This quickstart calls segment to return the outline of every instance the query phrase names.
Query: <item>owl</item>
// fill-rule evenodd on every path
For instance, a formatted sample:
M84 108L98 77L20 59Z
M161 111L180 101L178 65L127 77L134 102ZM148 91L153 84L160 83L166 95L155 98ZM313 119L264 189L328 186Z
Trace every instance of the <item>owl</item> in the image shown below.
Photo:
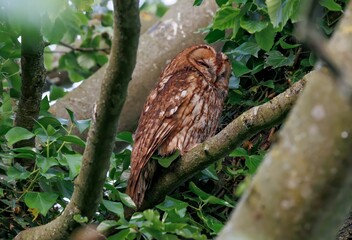
M203 44L187 48L177 55L166 67L162 73L155 89L150 93L144 106L134 138L134 143L131 156L131 172L126 191L139 208L144 200L146 192L151 185L156 170L158 166L156 160L151 159L153 153L157 151L159 155L164 156L169 155L178 150L181 156L198 144L215 134L219 120L228 91L228 84L231 71L231 67L227 56L220 52L216 52L212 47Z

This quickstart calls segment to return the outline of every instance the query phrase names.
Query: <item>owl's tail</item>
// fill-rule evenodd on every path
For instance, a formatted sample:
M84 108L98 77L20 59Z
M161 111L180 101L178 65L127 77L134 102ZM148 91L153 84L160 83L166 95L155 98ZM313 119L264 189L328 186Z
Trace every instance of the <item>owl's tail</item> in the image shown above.
M127 187L126 192L132 199L135 203L137 207L137 209L140 208L144 200L146 192L149 188L150 187L156 170L157 164L155 160L151 159L147 162L145 167L136 169L135 168L131 168L131 173L130 178L129 178Z

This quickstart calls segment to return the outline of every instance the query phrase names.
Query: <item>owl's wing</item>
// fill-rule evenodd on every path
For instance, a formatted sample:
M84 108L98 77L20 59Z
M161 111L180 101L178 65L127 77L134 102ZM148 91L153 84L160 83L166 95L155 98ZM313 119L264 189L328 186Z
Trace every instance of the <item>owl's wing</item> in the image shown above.
M187 98L187 91L189 91L192 85L190 80L190 70L182 70L160 80L156 88L151 92L143 109L135 135L135 140L132 152L131 161L131 173L127 188L127 192L138 205L143 200L145 190L148 188L154 174L153 168L147 165L152 155L165 140L172 130L176 128L178 123L177 119L173 118L179 109L185 102ZM145 169L150 169L147 173Z
M173 117L181 106L187 99L186 96L191 87L189 76L189 71L186 70L180 71L175 74L166 77L160 81L155 89L150 94L144 107L135 136L135 140L132 159L132 167L138 165L138 167L143 168L148 160L157 149L163 142L170 132L176 127L178 122Z

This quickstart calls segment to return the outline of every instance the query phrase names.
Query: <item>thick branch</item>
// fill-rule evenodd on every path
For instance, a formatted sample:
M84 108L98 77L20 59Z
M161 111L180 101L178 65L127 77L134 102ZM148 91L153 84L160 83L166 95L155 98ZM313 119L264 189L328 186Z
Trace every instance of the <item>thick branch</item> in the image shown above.
M102 88L95 115L96 120L93 123L89 131L86 149L83 156L83 160L81 170L75 182L74 192L70 202L61 216L46 225L34 228L21 232L15 239L48 239L52 240L67 239L71 231L78 225L73 218L76 213L89 218L91 220L101 200L104 185L106 176L110 163L110 159L117 130L117 123L126 95L127 87L130 80L135 65L140 26L139 19L139 7L138 0L132 1L114 0L114 37L109 62L104 76Z
M213 162L225 156L230 152L244 140L249 138L262 130L280 123L284 118L293 105L310 75L316 73L312 73L293 85L287 90L270 101L260 106L255 107L247 111L233 121L218 134L199 145L183 156L181 160L177 161L161 174L148 191L145 202L140 210L151 207L164 199L165 195L169 193L183 182L191 177L196 173L203 169Z

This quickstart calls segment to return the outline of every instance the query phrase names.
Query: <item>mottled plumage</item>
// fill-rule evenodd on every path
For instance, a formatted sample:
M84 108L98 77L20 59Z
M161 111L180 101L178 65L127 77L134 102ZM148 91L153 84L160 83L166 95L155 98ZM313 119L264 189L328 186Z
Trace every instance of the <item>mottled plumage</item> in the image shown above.
M170 62L162 73L159 81L155 89L150 93L144 106L134 138L134 144L131 159L131 173L127 188L127 192L139 207L142 203L147 190L151 184L157 165L156 161L150 159L153 153L157 150L159 154L163 156L171 154L178 149L183 154L215 133L222 110L224 100L227 95L228 89L228 84L231 68L227 57L222 53L218 53L211 47L207 45L198 45L186 49L180 53Z

